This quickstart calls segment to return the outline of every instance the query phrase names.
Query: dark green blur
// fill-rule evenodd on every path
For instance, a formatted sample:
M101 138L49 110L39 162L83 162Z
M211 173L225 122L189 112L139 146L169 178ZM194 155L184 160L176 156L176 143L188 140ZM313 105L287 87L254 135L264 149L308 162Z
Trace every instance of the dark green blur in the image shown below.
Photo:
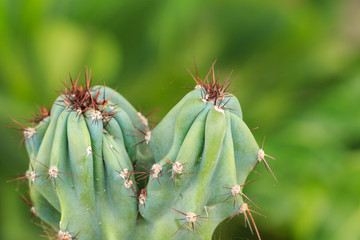
M195 57L200 77L205 76L213 61L218 60L215 66L222 79L232 71L232 87L243 108L244 120L251 128L259 126L253 133L260 144L266 134L264 151L278 160L267 160L280 183L276 183L261 163L256 169L262 176L253 173L251 177L261 179L245 187L245 191L262 209L258 210L268 218L255 217L262 239L344 239L360 239L360 206L359 202L360 176L360 2L355 0L328 1L282 0L199 0L145 1L85 0L0 0L0 191L0 240L40 239L43 233L16 190L18 183L6 181L24 173L29 163L24 146L17 147L21 137L11 139L21 133L2 126L11 124L10 116L24 123L36 109L36 104L48 106L58 97L55 91L62 89L62 83L70 74L74 77L87 66L92 69L95 82L100 80L118 91L146 114L159 106L163 107L152 117L157 122L189 91L181 87L191 87L195 85L185 67L195 72L193 61ZM222 224L213 239L256 239L245 227L241 216Z

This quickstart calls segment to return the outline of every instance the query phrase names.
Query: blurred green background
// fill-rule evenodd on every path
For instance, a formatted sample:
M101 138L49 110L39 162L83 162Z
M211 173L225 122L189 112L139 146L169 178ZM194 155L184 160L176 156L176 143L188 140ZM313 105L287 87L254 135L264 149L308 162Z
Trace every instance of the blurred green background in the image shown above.
M213 61L217 59L216 69L222 78L233 69L233 89L242 104L245 122L252 128L257 126L261 128L253 132L260 145L266 134L265 151L278 161L268 160L279 181L275 183L262 164L256 169L263 174L259 181L245 188L249 196L256 196L255 200L267 218L255 217L263 239L360 239L360 24L360 2L356 0L327 1L283 0L175 0L171 1L61 0L0 0L0 151L1 155L0 202L0 238L5 240L38 239L43 230L33 224L28 207L20 198L15 190L17 184L5 182L26 170L28 163L25 147L18 147L19 138L10 139L19 132L3 127L10 124L10 116L23 122L35 109L36 104L49 106L56 97L55 89L61 89L63 80L70 74L75 76L87 66L93 70L94 80L101 79L124 95L132 104L147 113L159 106L163 107L152 118L158 122L187 91L184 86L195 86L185 67L194 72L193 57L195 57L200 76L205 76ZM214 239L255 239L244 226L242 217L238 217L230 222L224 222L215 234Z

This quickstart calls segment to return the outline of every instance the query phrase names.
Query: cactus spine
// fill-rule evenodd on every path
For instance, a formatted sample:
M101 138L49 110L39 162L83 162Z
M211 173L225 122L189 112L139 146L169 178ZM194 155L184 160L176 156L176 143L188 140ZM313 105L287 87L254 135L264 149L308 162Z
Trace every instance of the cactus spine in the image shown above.
M137 112L125 98L110 88L99 86L91 87L90 75L86 73L86 85L79 86L79 76L75 81L71 79L52 107L50 117L48 112L42 111L43 118L36 117L38 125L33 128L27 128L20 124L30 159L29 172L23 178L29 179L30 195L35 215L57 231L49 238L59 239L185 239L210 239L216 227L225 219L241 214L248 225L254 225L258 238L260 236L251 213L256 211L249 208L248 204L258 206L243 193L243 187L251 182L245 182L248 175L257 163L262 161L268 166L264 156L269 156L257 144L250 130L242 119L242 111L238 101L228 90L230 83L228 77L223 84L215 77L214 64L203 81L195 74L196 87L183 98L152 131L149 126L148 121L142 114Z

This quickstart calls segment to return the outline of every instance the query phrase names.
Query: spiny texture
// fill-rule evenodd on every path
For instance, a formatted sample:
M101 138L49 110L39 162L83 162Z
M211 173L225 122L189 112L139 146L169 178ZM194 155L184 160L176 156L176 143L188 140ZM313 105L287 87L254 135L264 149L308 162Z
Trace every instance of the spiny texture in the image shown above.
M29 179L31 201L27 201L35 215L55 230L42 235L54 239L185 239L210 239L216 227L225 219L242 214L247 225L255 227L256 235L260 237L251 213L257 213L247 205L257 205L243 193L243 187L251 182L246 182L247 176L258 162L263 161L270 171L265 159L266 153L257 144L250 130L243 121L241 108L238 101L229 91L230 81L227 77L222 85L215 74L213 65L205 79L201 80L196 72L196 86L164 118L154 129L150 128L147 118L135 110L127 100L113 90L104 86L91 87L90 74L86 74L86 81L84 86L79 85L79 77L65 86L50 111L40 107L40 114L34 115L35 127L28 128L15 121L23 132L23 136L30 159L30 167L25 176L17 179Z

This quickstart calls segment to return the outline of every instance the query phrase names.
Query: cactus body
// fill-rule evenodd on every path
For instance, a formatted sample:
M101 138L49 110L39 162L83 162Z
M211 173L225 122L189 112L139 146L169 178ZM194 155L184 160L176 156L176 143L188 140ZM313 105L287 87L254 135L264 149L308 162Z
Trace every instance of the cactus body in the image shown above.
M23 128L26 147L30 158L30 167L26 176L29 180L30 194L35 215L57 231L55 239L92 239L96 240L135 239L211 239L215 228L225 219L243 213L246 223L251 224L246 214L251 214L246 202L254 203L243 192L247 176L257 163L264 160L266 155L256 142L250 130L242 119L242 112L238 100L226 91L229 87L228 80L222 86L215 77L213 66L213 79L201 81L197 75L197 86L185 96L180 101L153 130L149 128L148 120L140 113L123 97L110 88L100 86L90 87L90 80L87 74L85 87L78 86L78 80L72 81L60 95L51 109L51 116L43 118L35 128ZM255 226L256 234L260 236Z
M157 163L162 166L162 172L159 177L150 176L149 183L146 188L147 196L146 206L141 208L140 212L146 220L151 227L154 239L160 236L165 239L183 239L189 237L189 230L191 238L210 239L217 225L225 219L233 215L237 211L232 201L225 201L229 189L224 187L231 187L244 184L247 176L256 162L259 148L249 129L238 115L229 111L225 111L212 102L204 102L199 94L200 89L196 89L188 95L196 97L185 97L181 105L177 106L177 115L173 109L153 131L150 147L156 157ZM188 228L179 230L176 235L172 236L186 221L178 221L182 214L170 208L187 213L194 213L200 217L196 220L201 224L189 223ZM161 138L164 135L158 133L165 131L169 125L174 125L172 137L168 142L173 143L168 147ZM175 163L180 163L184 169L176 174ZM242 204L242 198L235 195L238 207Z
M74 233L81 231L81 239L118 239L127 238L132 233L128 230L134 228L136 219L137 203L131 196L135 196L134 192L136 188L134 176L119 174L126 169L132 171L136 156L135 139L128 137L128 129L132 129L137 122L132 122L136 113L130 104L124 104L123 98L121 104L125 109L116 104L116 111L112 112L111 108L115 106L111 101L105 101L103 106L95 102L93 106L85 106L81 109L74 108L71 99L76 92L72 91L58 98L51 111L51 117L47 119L36 127L36 133L30 138L25 139L26 144L31 161L31 170L35 171L37 177L30 184L30 194L36 212L39 218L63 232ZM87 89L86 92L92 95L93 101L99 93L99 88L95 86L93 90ZM119 94L114 93L114 99L120 99ZM125 186L126 181L134 184Z

